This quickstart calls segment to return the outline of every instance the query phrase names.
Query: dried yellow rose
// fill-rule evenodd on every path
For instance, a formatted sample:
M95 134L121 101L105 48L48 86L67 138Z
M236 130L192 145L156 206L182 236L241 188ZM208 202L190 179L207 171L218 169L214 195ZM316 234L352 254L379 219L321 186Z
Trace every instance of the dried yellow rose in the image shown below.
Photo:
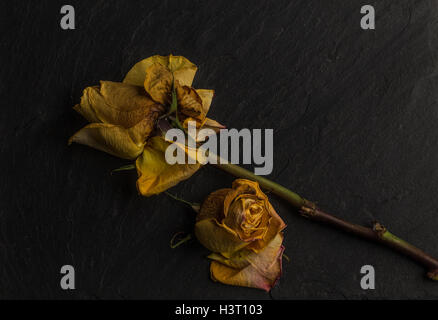
M70 138L69 143L75 142L89 146L121 158L136 160L136 166L139 177L137 184L138 191L145 196L149 196L160 193L182 181L188 178L200 168L199 164L180 164L170 165L165 161L164 153L168 144L155 129L158 119L168 111L170 106L173 86L175 87L178 107L178 117L186 128L189 120L196 121L197 126L218 129L223 127L219 123L206 117L214 94L213 90L196 90L191 87L197 68L192 62L181 56L160 56L156 55L143 60L136 64L128 73L122 83L106 81L101 81L100 86L89 87L85 89L80 103L73 108L82 115L91 123L79 131Z
M239 179L234 181L231 189L222 189L212 193L202 204L195 227L195 234L198 239L205 247L213 252L209 257L212 261L210 269L212 279L226 284L258 288L268 291L274 286L281 274L283 247L283 235L282 231L286 226L274 209L266 196L261 190L257 182L243 179Z

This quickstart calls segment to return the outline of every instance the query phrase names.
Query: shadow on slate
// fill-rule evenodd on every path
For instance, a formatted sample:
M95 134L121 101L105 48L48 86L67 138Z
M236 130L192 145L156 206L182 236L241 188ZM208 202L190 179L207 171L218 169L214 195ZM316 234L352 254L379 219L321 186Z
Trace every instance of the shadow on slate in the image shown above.
M132 65L143 58L156 54L184 55L199 66L195 87L216 89L211 116L231 128L274 128L274 179L316 202L328 211L356 223L367 224L377 218L394 232L436 256L437 250L438 129L436 37L438 33L436 1L369 1L376 9L376 31L364 31L360 27L362 1L144 1L137 1L69 1L76 9L76 31L63 31L59 26L61 1L4 1L0 4L2 37L1 99L2 109L0 132L1 167L0 202L0 298L113 299L145 298L244 299L315 299L438 298L438 284L425 279L423 269L407 259L385 249L302 219L285 203L273 199L276 209L288 223L285 240L286 252L292 262L284 262L284 276L271 294L253 289L230 287L212 282L209 278L208 252L195 241L171 251L168 240L178 231L191 231L195 217L190 210L164 196L141 198L135 190L135 172L111 176L109 172L127 162L82 146L67 147L67 139L86 122L70 108L78 101L84 88L101 80L121 81ZM231 185L233 178L211 167L205 167L190 180L175 187L172 192L190 200L199 201L213 190ZM76 270L76 291L65 292L59 287L61 265L72 264ZM376 291L363 291L360 287L360 268L367 263L376 268Z

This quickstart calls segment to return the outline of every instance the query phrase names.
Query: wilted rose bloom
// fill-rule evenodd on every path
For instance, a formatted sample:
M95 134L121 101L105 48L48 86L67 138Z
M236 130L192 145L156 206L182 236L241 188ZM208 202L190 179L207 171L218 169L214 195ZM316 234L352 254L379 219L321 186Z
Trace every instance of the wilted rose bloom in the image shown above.
M182 56L160 56L156 55L143 60L136 64L128 73L122 83L106 81L101 81L100 85L86 88L83 93L80 103L73 108L82 115L91 123L80 130L70 138L69 143L75 142L95 148L121 158L135 160L138 174L137 188L141 195L148 196L160 193L193 175L200 167L200 163L192 164L181 164L169 165L165 159L165 151L169 143L164 140L160 131L156 129L157 120L169 110L172 96L172 86L175 85L178 108L178 117L185 127L189 121L195 121L198 127L203 127L216 129L222 127L219 123L206 117L214 95L214 90L195 89L191 86L198 67Z
M144 88L128 84L106 81L101 81L100 86L89 87L84 90L80 103L73 108L91 123L83 128L70 138L69 143L75 142L86 145L124 159L135 159L142 153L147 140L155 128L155 124L159 116L164 113L164 107L151 99L146 93Z
M209 257L212 261L210 269L212 279L226 284L258 288L268 291L273 287L281 275L283 249L283 235L282 231L286 226L274 209L266 196L261 190L257 182L241 179L233 181L232 189L221 189L209 195L202 205L198 215L195 230L196 237L205 247L213 252Z

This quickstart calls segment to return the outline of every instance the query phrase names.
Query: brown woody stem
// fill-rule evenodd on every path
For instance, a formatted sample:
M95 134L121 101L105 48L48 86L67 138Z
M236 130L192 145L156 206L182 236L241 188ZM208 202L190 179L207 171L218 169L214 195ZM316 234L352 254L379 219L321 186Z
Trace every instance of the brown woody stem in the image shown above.
M427 275L431 279L438 280L438 260L429 255L420 249L401 239L391 233L383 226L379 223L375 222L372 228L365 227L348 222L322 211L313 203L309 201L288 189L268 179L264 178L236 165L222 163L214 166L237 177L257 181L263 189L269 191L290 203L295 207L298 208L301 215L315 221L321 222L332 226L338 229L375 242L381 243L411 258L425 267L428 271Z

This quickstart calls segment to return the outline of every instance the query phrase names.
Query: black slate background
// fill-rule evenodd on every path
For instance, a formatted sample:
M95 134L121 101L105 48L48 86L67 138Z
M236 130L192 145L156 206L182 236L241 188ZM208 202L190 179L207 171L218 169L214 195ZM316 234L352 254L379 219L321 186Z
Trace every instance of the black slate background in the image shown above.
M195 241L172 251L168 242L175 232L192 230L194 217L190 210L162 195L151 198L140 198L135 189L135 172L111 176L109 172L127 162L79 145L67 147L67 138L87 123L70 108L79 101L83 88L103 80L120 81L135 62L154 54L184 55L200 67L193 86L217 90L210 115L231 128L274 128L274 171L271 178L320 204L326 210L353 222L367 224L376 218L399 235L437 256L438 119L437 38L438 1L420 0L340 1L336 0L214 1L132 1L67 1L76 8L77 30L65 31L59 27L60 9L65 1L2 1L0 5L1 48L0 207L0 298L120 299L137 298L308 299L438 298L438 284L426 279L422 267L393 252L301 218L285 203L272 199L274 205L287 223L285 246L291 262L284 262L284 274L278 286L269 294L259 290L226 286L212 282L209 278L208 252ZM234 178L209 166L171 191L190 200L199 201L210 192L230 185ZM72 264L76 270L77 290L64 292L59 285L61 265ZM365 31L360 28L360 6L374 4L377 14L376 31ZM360 267L367 263L376 268L376 291L363 291L360 287Z

